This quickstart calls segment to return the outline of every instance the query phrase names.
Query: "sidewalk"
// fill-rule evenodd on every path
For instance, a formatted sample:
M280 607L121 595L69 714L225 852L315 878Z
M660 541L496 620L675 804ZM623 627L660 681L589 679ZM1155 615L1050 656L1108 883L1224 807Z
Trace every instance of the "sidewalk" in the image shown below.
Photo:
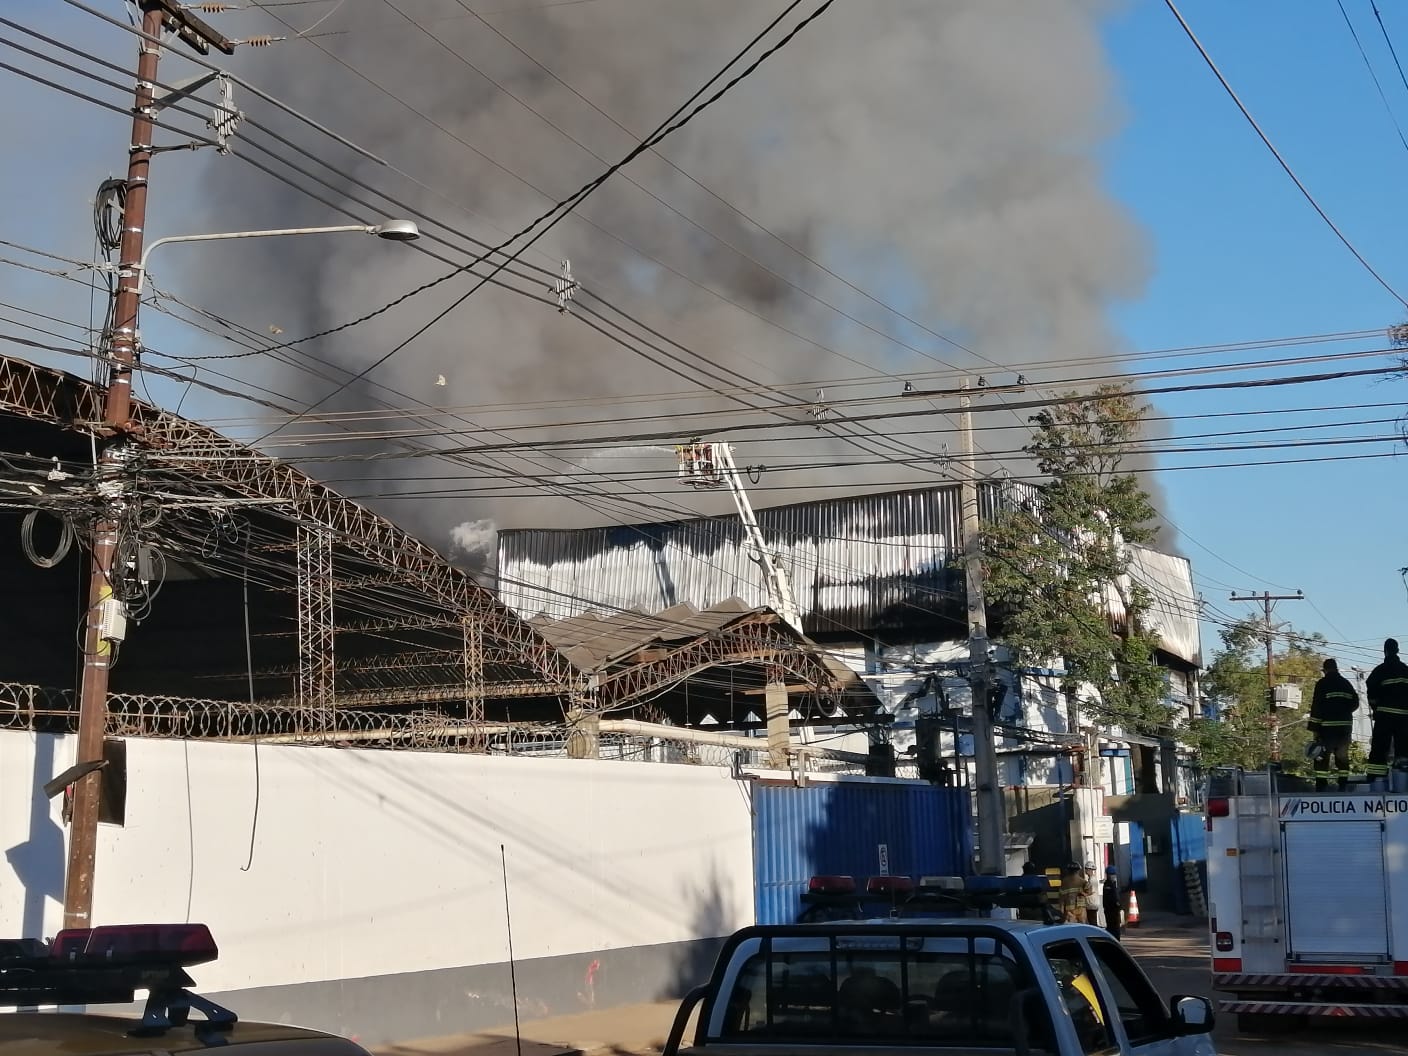
M671 1001L624 1006L565 1016L521 1022L521 1056L590 1056L594 1054L646 1054L660 1051L680 1002ZM374 1050L380 1056L519 1056L520 1048L511 1022L503 1026L480 1032L391 1044Z

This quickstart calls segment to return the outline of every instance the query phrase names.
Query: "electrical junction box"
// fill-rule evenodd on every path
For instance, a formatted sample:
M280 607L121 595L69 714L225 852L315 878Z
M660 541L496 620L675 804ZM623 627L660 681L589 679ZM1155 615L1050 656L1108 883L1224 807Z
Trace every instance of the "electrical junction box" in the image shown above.
M99 617L99 639L120 644L125 638L127 616L124 603L116 598L108 597L101 603Z
M1278 708L1287 708L1292 709L1300 707L1302 703L1302 691L1300 686L1291 684L1283 684L1272 687L1272 698L1274 705Z

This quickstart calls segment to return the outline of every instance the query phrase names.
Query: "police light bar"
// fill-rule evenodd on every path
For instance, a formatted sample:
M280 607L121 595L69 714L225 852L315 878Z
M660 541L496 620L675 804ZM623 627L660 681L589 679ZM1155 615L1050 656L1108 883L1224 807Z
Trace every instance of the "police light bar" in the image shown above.
M50 954L53 960L93 968L101 965L152 967L159 966L186 967L214 961L218 958L218 948L207 926L203 924L167 924L163 925L111 925L88 929L70 929L59 932L52 944Z
M814 894L841 895L855 894L856 890L856 884L853 877L845 875L817 875L810 878L807 891Z
M963 877L955 876L930 875L921 877L919 883L919 891L922 893L964 891Z

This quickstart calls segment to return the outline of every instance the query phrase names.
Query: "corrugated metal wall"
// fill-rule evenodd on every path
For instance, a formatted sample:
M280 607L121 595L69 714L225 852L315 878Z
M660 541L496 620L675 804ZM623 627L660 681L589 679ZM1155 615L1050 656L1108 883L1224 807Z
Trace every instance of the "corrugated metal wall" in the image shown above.
M754 847L756 915L759 923L791 923L801 908L799 898L812 875L841 874L854 876L861 886L871 875L962 875L969 872L972 855L970 808L967 790L898 783L839 782L804 786L759 785L754 790Z
M790 578L808 633L830 634L922 625L933 635L942 619L963 627L963 575L950 561L957 551L961 513L956 484L931 488L852 497L757 510L759 525ZM656 612L685 601L703 609L735 596L756 607L769 603L736 516L574 530L526 529L499 532L498 566L500 599L522 616L570 617L598 605ZM1028 494L1026 484L986 484L979 490L983 514L990 517L1005 493L1011 502Z

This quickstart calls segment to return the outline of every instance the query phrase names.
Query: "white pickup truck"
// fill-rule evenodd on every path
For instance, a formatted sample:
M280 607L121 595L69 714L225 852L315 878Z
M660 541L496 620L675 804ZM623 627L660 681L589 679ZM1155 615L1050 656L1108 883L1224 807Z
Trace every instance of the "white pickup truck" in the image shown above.
M1175 997L1166 1005L1137 963L1105 931L1086 925L1047 925L1023 921L967 918L944 921L849 921L748 927L727 939L709 982L685 996L661 1056L814 1056L879 1050L1026 1056L1214 1056L1212 1003L1201 997ZM684 1041L691 1019L695 1022L692 1043Z

